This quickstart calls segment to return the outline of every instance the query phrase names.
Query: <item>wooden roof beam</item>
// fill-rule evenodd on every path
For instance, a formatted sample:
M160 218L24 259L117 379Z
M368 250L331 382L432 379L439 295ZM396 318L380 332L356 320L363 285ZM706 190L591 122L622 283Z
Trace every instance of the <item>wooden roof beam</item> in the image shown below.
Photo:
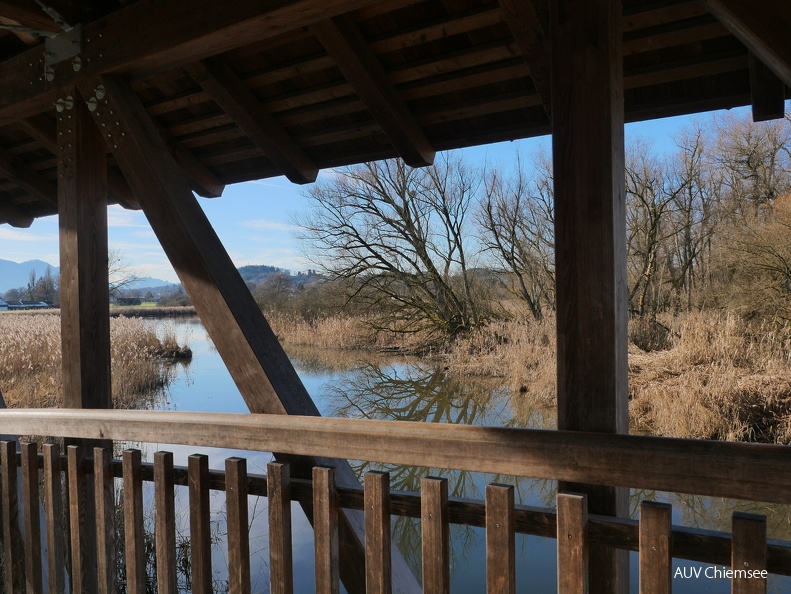
M0 200L0 223L7 223L14 227L23 228L29 228L33 222L34 218L15 206L7 200Z
M407 164L414 167L428 165L434 162L435 149L407 106L397 93L380 62L370 49L353 21L346 15L324 21L311 27L311 31L319 40L334 59L337 66L361 98L396 150Z
M58 150L55 138L55 124L46 115L38 115L16 122L20 128L45 148L56 155ZM121 206L128 209L139 210L140 206L126 180L118 169L108 166L107 177L108 189Z
M138 76L178 67L258 41L276 36L303 26L372 4L377 0L278 0L264 3L245 0L228 0L222 3L211 0L140 0L85 25L83 31L82 69L75 73L69 60L55 66L54 83L43 78L44 50L43 44L0 63L0 78L3 82L3 92L0 96L0 125L50 109L62 88L100 74L121 73Z
M61 27L39 7L31 0L0 0L0 15L16 21L24 26L32 27L41 31L52 32L57 32L61 31Z
M750 85L753 121L757 122L783 118L785 110L785 85L752 51L749 56Z
M211 59L189 65L185 70L196 81L219 107L224 111L253 143L262 150L275 165L294 183L302 184L314 182L318 173L318 168L312 160L264 107L255 95L233 71L220 59Z
M537 5L545 0L498 0L501 6L507 22L519 47L524 60L530 71L531 77L544 106L546 112L550 117L550 89L551 63L550 48L548 37L548 24L545 17L545 7Z
M787 86L791 87L791 46L788 42L788 32L791 28L791 3L785 1L767 0L754 0L747 2L740 0L703 0L704 3L720 21Z
M43 177L37 172L6 151L0 151L0 173L11 180L18 186L30 195L41 199L47 203L57 208L58 203L57 196L57 187L55 183Z

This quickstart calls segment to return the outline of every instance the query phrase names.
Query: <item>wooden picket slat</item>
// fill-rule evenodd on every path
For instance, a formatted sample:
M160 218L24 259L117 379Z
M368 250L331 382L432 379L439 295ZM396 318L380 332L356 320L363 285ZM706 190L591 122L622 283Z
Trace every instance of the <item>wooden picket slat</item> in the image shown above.
M193 454L188 457L191 558L192 584L192 594L212 594L211 556L209 477L208 456L200 454Z
M293 594L293 565L291 519L291 497L290 468L288 464L274 462L267 465L267 485L270 561L270 593L275 594Z
M589 547L587 531L587 496L560 492L557 497L558 594L588 594L588 561Z
M48 586L50 594L65 594L65 564L64 559L65 551L64 534L63 499L62 476L60 466L60 448L55 444L44 444L43 450L44 466L44 501L47 523L46 521L48 577Z
M248 512L247 465L245 459L234 457L225 460L225 492L226 496L228 563L229 573L228 577L230 594L251 594Z
M108 448L94 448L93 452L94 462L94 493L96 520L97 578L99 594L114 594L116 590L116 545L114 483L114 477L112 467L112 450Z
M366 592L377 594L390 594L392 590L391 561L391 539L389 474L385 472L376 472L372 471L366 473L364 477L365 552L366 580Z
M489 484L486 488L486 561L487 594L515 594L515 530L514 507L514 487L510 485Z
M734 571L732 582L732 594L766 594L767 588L767 581L765 577L756 576L755 572L760 572L766 569L767 537L766 516L734 512L732 520L732 557L731 566ZM746 575L735 573L738 571L754 572Z
M17 479L18 473L16 459L16 442L2 441L0 445L0 464L2 464L2 495L3 543L6 592L18 592L22 590L24 579L24 554L22 540L19 525L19 512Z
M94 591L95 577L92 568L90 553L90 537L87 496L85 492L86 482L84 463L85 456L83 447L70 444L67 448L68 480L68 494L71 561L71 591L76 594L88 593Z
M145 554L144 545L142 480L141 451L134 449L127 449L122 452L123 482L123 508L125 543L127 588L128 594L145 594L146 590Z
M447 480L433 477L424 477L421 482L421 512L423 589L425 594L448 594L450 585L449 541L448 487Z
M155 529L157 572L157 586L159 594L177 594L175 515L173 454L169 452L155 452L154 458L155 510Z
M672 532L671 521L672 505L650 501L643 501L640 506L639 535L639 582L640 594L669 594L671 590L672 559L671 554Z
M24 521L24 554L26 589L27 594L41 594L43 590L42 576L39 489L38 452L36 443L21 443L22 503Z
M339 552L338 529L338 504L335 483L335 469L328 467L314 467L312 472L313 482L313 506L314 522L316 594L339 594Z

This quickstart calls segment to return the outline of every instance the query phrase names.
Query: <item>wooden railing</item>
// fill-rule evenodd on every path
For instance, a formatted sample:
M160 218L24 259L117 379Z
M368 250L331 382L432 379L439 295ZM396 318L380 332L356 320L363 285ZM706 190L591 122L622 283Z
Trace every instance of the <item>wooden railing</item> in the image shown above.
M336 484L332 468L314 468L312 480L290 478L287 464L269 464L266 476L248 475L244 459L230 458L224 472L209 472L206 455L190 456L188 468L174 468L172 455L158 451L152 464L143 464L138 450L126 450L121 461L113 461L107 449L94 449L92 463L84 461L85 450L71 445L63 458L51 444L38 453L35 445L25 444L17 455L12 444L4 444L0 456L2 483L3 550L6 592L41 592L41 545L39 537L39 471L44 484L50 592L63 592L65 548L69 548L72 592L115 592L113 478L123 477L126 592L145 592L142 483L153 481L158 592L176 592L174 485L189 485L192 592L211 592L209 515L209 490L226 491L228 529L229 591L250 592L247 495L268 496L271 592L290 592L293 582L290 534L290 500L312 502L315 535L317 592L338 592L338 508L365 510L366 580L368 592L389 592L390 515L421 518L424 592L447 592L449 585L448 524L486 527L488 592L514 592L514 534L519 533L558 537L559 592L585 592L587 547L593 543L640 552L641 592L670 592L672 557L791 576L791 545L766 539L766 524L763 518L734 514L732 535L671 526L670 505L642 503L639 521L587 515L585 497L559 493L556 510L515 505L512 486L489 485L484 502L449 498L445 479L423 478L420 494L390 492L387 473L366 473L363 487ZM670 491L791 504L791 451L784 447L581 433L282 416L108 411L11 411L0 412L0 433L168 443L351 459ZM765 579L735 579L734 592L759 592ZM62 471L66 473L67 519L58 515ZM16 486L18 469L23 477L21 498ZM97 572L88 571L94 554ZM65 547L61 526L68 525ZM84 490L92 482L91 497ZM19 530L20 511L25 521Z

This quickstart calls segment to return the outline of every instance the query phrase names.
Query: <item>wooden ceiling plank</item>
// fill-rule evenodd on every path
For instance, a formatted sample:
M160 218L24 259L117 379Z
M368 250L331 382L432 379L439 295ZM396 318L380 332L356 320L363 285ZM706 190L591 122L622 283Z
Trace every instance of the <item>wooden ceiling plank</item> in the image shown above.
M14 227L21 228L29 228L33 222L34 218L14 205L6 199L0 201L0 223L7 223Z
M197 82L212 99L236 124L251 141L262 150L273 163L294 183L301 184L314 182L318 173L318 168L304 151L265 108L255 95L233 71L221 59L213 59L190 64L186 69L189 75Z
M85 25L83 32L82 68L75 72L69 60L55 66L55 85L43 76L44 46L39 46L0 63L0 77L5 89L0 98L0 125L48 110L58 97L59 89L88 79L96 75L122 72L132 76L140 76L177 67L287 32L371 4L376 0L279 0L263 3L240 0L228 0L222 3L211 0L140 0Z
M754 0L747 2L740 0L703 0L703 2L716 17L754 54L787 85L791 87L791 46L788 42L788 33L791 28L791 3L786 1L766 0Z
M408 165L415 166L423 166L433 163L435 150L407 106L400 97L377 58L371 51L353 21L348 17L336 17L313 26L311 30L334 58L337 66L357 92L396 150Z
M43 177L37 172L14 156L6 151L0 151L0 173L9 178L27 193L42 200L48 204L57 207L58 202L57 197L57 187L55 183Z
M785 85L754 53L749 54L750 83L753 121L757 122L783 118L785 111Z
M121 138L107 143L140 200L146 215L164 250L181 280L251 412L277 414L320 415L318 410L235 267L222 243L191 192L155 125L130 87L119 79L102 78L107 92L93 115L105 138ZM359 528L361 518L346 510L340 516L341 537L350 547L341 565L341 575L349 592L363 592L365 587L363 535ZM406 593L418 592L419 588L400 555L394 555L394 578L398 589ZM335 460L341 484L359 484L349 463ZM294 467L331 462L322 458L291 458ZM83 84L83 95L87 96L92 88Z
M551 74L550 61L550 47L547 34L547 25L541 22L535 0L499 0L509 26L522 54L524 60L528 67L535 86L541 98L548 116L550 115L550 78Z

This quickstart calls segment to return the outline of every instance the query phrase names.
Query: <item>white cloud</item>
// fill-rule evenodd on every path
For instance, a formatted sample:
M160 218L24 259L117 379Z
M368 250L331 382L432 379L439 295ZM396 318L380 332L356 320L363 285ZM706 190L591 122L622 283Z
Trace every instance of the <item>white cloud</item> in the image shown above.
M149 224L142 213L128 210L116 205L112 205L107 208L108 224L109 227L125 227L150 228Z
M241 226L247 228L263 230L290 232L298 230L297 226L285 223L263 219L253 219L241 223Z
M57 246L59 239L57 234L37 234L0 226L0 240L4 240L17 242L40 243L54 242Z

